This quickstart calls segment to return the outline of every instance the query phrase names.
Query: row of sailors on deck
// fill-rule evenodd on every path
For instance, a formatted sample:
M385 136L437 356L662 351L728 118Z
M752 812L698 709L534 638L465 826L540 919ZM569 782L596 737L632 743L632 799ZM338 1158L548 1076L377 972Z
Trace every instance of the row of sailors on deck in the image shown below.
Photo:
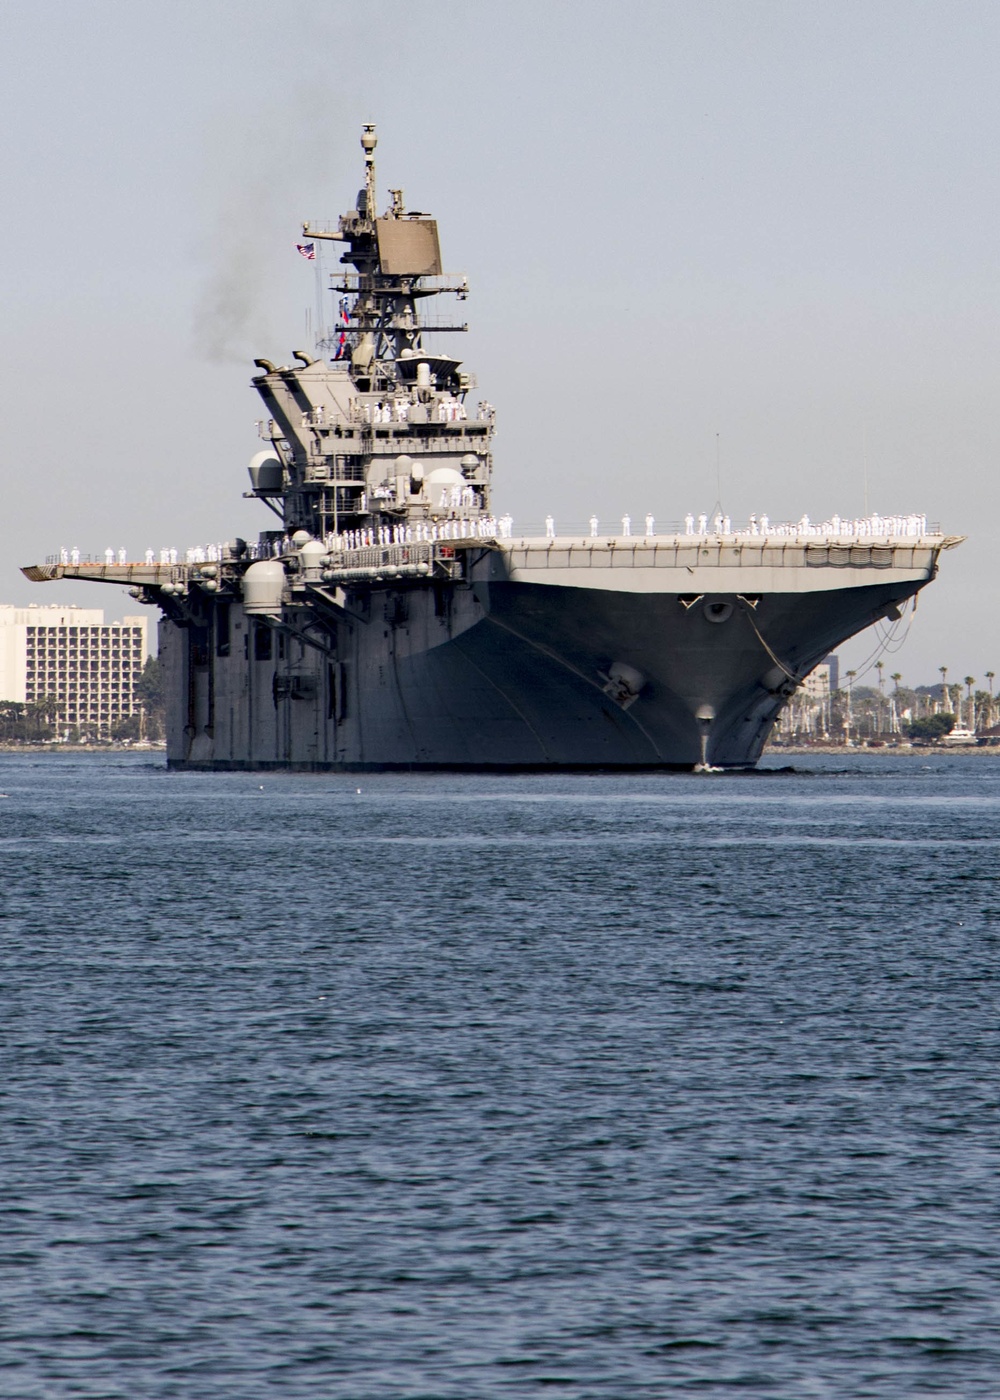
M772 523L766 514L751 514L747 528L733 531L730 517L719 514L715 515L710 532L707 514L699 515L696 529L694 515L688 514L685 518L685 535L730 534L744 535L881 537L892 536L921 536L927 533L927 518L925 514L896 515L882 516L876 513L864 518L848 518L835 515L824 521L813 524L806 513L796 522Z
M453 509L472 508L478 504L476 490L470 485L458 486L457 484L442 490L439 506L444 509Z
M631 537L632 531L632 524L630 515L626 513L621 519L621 536L626 537ZM655 536L655 521L652 514L646 514L645 519L645 537L651 537ZM545 521L545 532L547 538L554 538L556 534L555 522L553 516L547 515ZM599 522L596 515L592 515L589 520L590 534L591 538L597 538L599 533Z
M479 499L476 490L469 484L453 485L442 489L439 501L439 508L446 510L472 509L478 507ZM395 487L385 484L373 489L373 498L377 500L392 500L396 494ZM363 498L361 508L366 509L366 500Z
M223 559L224 553L224 545L219 543L188 548L185 553L185 562L189 564ZM103 551L105 566L126 566L128 562L128 551L124 548L114 549L109 547ZM81 561L81 551L75 546L71 549L61 548L59 554L60 562L64 565L78 566ZM164 548L159 551L158 562L162 565L177 565L179 556L177 548ZM143 560L148 567L157 562L156 552L152 548L146 548Z
M81 550L75 546L70 549L62 547L59 552L59 560L61 564L77 566L81 563ZM116 561L116 550L109 548L104 551L105 565L114 565ZM123 548L117 551L117 562L123 566L127 561L127 551ZM87 562L90 562L89 555Z
M419 521L404 525L370 527L326 535L324 542L330 552L371 547L454 540L508 538L512 535L513 519L509 514L498 518L485 516L472 519L455 519L441 522Z
M686 515L684 521L686 536L730 535L747 536L823 536L874 537L901 536L918 537L927 534L927 516L918 514L883 516L875 514L865 518L845 518L835 515L829 520L814 524L806 514L797 522L773 524L767 515L751 514L747 527L734 530L730 516L719 514L715 516L710 530L708 514L699 515L696 522L693 514ZM627 512L621 519L620 537L632 537L632 523ZM645 514L644 537L655 537L655 522L653 514ZM552 514L545 517L545 533L547 538L556 538L556 528ZM599 534L599 521L595 514L589 519L590 537L597 538Z
M410 398L381 400L377 402L354 403L352 416L365 422L374 424L393 423L407 423L412 405ZM430 408L429 421L436 422L465 421L468 417L467 410L461 401L451 396L441 398ZM302 428L324 426L328 421L325 408L321 405L302 415L301 424Z
M408 525L394 524L327 535L324 542L329 550L350 549L372 546L478 538L511 538L514 518L506 514L500 517L484 516L473 519L455 519L439 522L418 521ZM184 562L189 565L223 560L228 552L224 543L186 548ZM272 540L269 551L276 557L295 552L296 546L288 536ZM104 551L105 564L125 566L128 560L127 549L108 549ZM78 566L81 562L81 552L77 546L70 549L62 547L59 554L61 564ZM158 563L162 565L177 565L180 559L177 548L164 548L159 551ZM150 548L145 551L145 564L152 567L157 561L156 552ZM262 557L260 548L251 545L248 553L251 558Z
M361 416L363 420L374 424L396 422L404 423L408 421L411 405L410 399L383 400L375 404L366 401L361 407ZM433 422L466 421L468 416L464 403L449 396L438 400L430 409L429 420Z
M771 524L767 515L751 515L748 528L733 531L729 516L716 515L711 533L707 515L687 515L684 522L686 536L728 535L747 536L827 536L884 538L888 536L919 537L927 533L927 517L922 515L851 518L835 517L815 525L805 515L796 523ZM512 538L513 517L506 513L498 518L489 516L432 523L428 521L380 526L326 536L328 549L349 549L369 546L468 538ZM459 509L475 506L477 498L473 488L455 486L442 491L441 508ZM225 545L218 543L187 548L184 562L194 564L224 559ZM127 564L127 550L108 548L103 552L106 566ZM82 552L75 547L59 549L61 564L79 566ZM178 564L177 548L161 548L158 561L162 565ZM273 542L273 553L278 556L295 548L287 537ZM655 538L655 521L652 514L644 516L644 537ZM621 519L621 537L632 537L632 518L626 513ZM545 520L546 538L556 538L555 517L548 515ZM599 520L594 514L589 519L590 537L598 538ZM154 549L145 550L145 565L150 566L157 562Z

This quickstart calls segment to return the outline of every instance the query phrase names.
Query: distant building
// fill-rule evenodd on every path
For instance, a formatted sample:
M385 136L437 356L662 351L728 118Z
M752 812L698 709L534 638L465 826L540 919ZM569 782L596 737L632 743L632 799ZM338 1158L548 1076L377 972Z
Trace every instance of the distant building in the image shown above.
M839 657L831 653L805 678L802 688L810 699L817 701L827 700L832 693L839 689Z
M147 620L145 616L126 616L121 623L105 624L103 610L35 605L23 608L0 604L0 699L30 704L51 697L56 701L59 730L77 728L100 739L110 737L113 725L139 712L135 689L147 657Z

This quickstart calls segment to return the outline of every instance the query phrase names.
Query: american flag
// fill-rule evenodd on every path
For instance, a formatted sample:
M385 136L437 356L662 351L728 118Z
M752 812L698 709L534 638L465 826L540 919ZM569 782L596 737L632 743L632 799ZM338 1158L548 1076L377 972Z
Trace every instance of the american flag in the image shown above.
M297 251L308 260L315 260L315 245L311 241L310 243L296 244Z

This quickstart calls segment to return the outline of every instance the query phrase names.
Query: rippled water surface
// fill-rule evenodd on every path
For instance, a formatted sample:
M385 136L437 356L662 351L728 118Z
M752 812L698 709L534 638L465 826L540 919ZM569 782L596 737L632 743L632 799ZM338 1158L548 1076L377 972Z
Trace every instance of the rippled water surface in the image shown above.
M993 1397L1000 1393L1000 1033L998 1029L1000 756L800 758L800 772L757 776L517 777L179 775L132 755L0 756L2 1071L0 1075L0 1393L7 1399L184 1400L490 1400L494 1397L636 1400L672 1395L792 1397Z

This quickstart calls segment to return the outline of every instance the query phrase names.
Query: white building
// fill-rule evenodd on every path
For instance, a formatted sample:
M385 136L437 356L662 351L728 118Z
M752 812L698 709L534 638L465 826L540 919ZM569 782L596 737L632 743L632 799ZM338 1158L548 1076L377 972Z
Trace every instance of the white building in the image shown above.
M135 690L147 657L147 617L130 615L118 623L105 624L103 610L37 605L22 608L0 604L0 699L29 704L52 696L57 701L58 726L62 732L73 727L96 737L110 738L112 726L138 712Z
M811 700L820 702L829 699L830 695L839 688L839 658L835 655L829 655L807 675L802 684L804 692Z

